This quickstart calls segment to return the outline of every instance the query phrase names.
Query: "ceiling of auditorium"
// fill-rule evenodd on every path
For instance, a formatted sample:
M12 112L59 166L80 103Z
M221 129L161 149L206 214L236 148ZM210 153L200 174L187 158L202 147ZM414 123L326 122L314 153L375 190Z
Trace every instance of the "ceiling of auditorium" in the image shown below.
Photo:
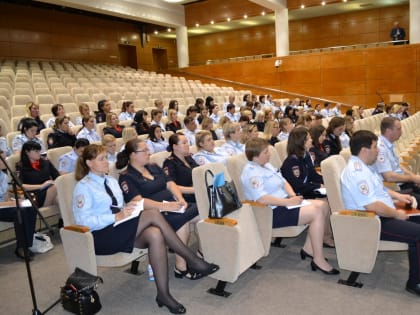
M290 1L289 10L289 20L298 20L330 15L347 13L353 11L359 11L379 8L389 6L408 4L410 0L348 0L346 3L338 0L328 0L326 5L321 5L321 0L317 1L311 0L303 0L299 1ZM193 36L219 32L261 25L274 23L274 13L268 13L264 15L252 16L242 19L235 19L228 22L216 22L213 24L208 24L190 27L188 29L189 36ZM166 25L156 29L160 32L155 36L167 38L177 38L173 28L169 33L166 29ZM197 2L211 2L211 0L184 0L176 3L186 6L193 5ZM46 2L58 5L67 2L67 6L71 7L67 1L58 0L36 0L40 2ZM294 4L303 3L309 4L303 9L291 8L293 2ZM124 1L136 3L136 0L126 0ZM266 11L272 12L270 9ZM115 16L119 16L116 12ZM209 16L209 21L212 19Z

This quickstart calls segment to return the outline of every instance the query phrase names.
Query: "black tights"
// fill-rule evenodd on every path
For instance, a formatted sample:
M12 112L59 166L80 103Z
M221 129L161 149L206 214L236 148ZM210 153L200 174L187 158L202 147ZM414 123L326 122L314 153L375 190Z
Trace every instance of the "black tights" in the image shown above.
M205 270L209 264L194 254L178 237L172 228L157 210L146 210L142 212L137 231L137 237L135 242L135 246L141 248L148 248L149 260L153 270L159 299L163 302L173 307L179 303L171 296L169 291L168 278L168 262L166 244L187 261L188 266L194 268L194 270Z

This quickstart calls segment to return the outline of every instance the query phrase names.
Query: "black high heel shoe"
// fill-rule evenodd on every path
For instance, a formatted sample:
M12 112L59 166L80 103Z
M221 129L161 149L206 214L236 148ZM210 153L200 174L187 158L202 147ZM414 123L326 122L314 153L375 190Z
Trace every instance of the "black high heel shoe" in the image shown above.
M161 307L166 306L171 313L176 314L182 314L186 313L186 309L182 304L178 303L176 306L172 307L166 304L157 297L156 298L156 302L160 308Z
M332 268L331 270L327 271L321 268L312 260L311 263L311 267L313 271L319 270L325 274L330 275L336 275L340 273L338 269Z
M309 254L302 248L300 251L300 255L302 260L305 260L307 258L313 259L313 256Z
M25 259L24 252L23 248L16 248L15 252L14 252L17 257L23 260ZM28 249L28 253L29 261L32 261L34 256L35 256L35 255L32 251Z
M199 279L203 277L200 273L193 272L187 269L183 271L182 271L175 267L174 270L174 276L179 279L186 278L190 280L195 280Z
M201 271L193 268L191 266L189 269L190 272L192 272L200 274L201 276L200 278L207 276L214 273L220 269L221 268L217 265L212 263L211 262L207 268L207 269Z

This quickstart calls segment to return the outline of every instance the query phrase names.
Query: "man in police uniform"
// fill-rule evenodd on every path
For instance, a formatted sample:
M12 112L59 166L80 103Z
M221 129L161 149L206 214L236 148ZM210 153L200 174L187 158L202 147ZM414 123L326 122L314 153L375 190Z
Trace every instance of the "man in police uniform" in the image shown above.
M415 197L419 208L420 205L420 190L418 185L420 184L420 176L413 173L405 167L401 165L399 157L395 152L395 147L394 142L398 140L401 137L402 133L401 121L394 117L384 117L381 122L381 135L378 140L378 146L379 152L377 160L375 164L376 171L381 174L384 180L390 182L394 182L398 184L402 193L407 193Z
M409 276L406 286L406 290L414 294L420 295L420 280L419 267L420 263L419 259L420 255L420 222L419 217L410 217L409 219L403 210L395 208L393 199L407 203L413 202L413 198L409 195L399 193L385 188L379 174L370 166L374 164L378 155L377 136L371 132L366 130L362 130L353 134L350 141L351 157L346 167L341 175L341 187L344 205L346 209L357 210L367 210L375 212L380 218L381 222L381 240L394 241L407 243L409 247Z

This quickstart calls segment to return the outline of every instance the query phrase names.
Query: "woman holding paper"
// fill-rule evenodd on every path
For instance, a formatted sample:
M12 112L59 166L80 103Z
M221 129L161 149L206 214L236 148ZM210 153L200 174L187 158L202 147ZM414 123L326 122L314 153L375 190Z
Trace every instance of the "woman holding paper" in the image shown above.
M281 167L282 176L286 179L296 193L303 196L306 199L319 199L317 200L323 203L322 208L328 208L328 214L330 214L330 208L327 200L326 199L326 192L321 190L324 189L322 174L321 176L315 169L313 159L309 151L312 146L312 140L309 131L304 127L297 127L292 130L289 136L287 147L288 156L284 161ZM329 247L334 247L334 242L330 222L329 215L326 216L324 239L324 246Z
M311 267L313 271L319 270L328 275L334 275L340 272L331 266L324 257L322 249L325 218L328 213L329 208L322 202L318 200L311 200L309 204L303 205L303 196L297 196L291 186L273 166L269 163L270 153L268 148L269 144L266 140L259 138L248 140L245 150L246 157L249 161L242 171L241 181L246 199L256 201L270 206L273 210L273 228L309 224L309 229L306 241L300 253L303 260L307 257L312 258ZM292 209L287 209L294 206L297 206Z
M145 200L144 204L145 208L138 216L121 224L114 226L116 222L121 221L130 216L138 202L142 200L141 196L137 196L123 208L123 195L117 181L105 173L109 170L104 147L96 144L92 144L85 148L82 156L78 161L75 176L78 182L73 193L73 210L75 218L75 223L88 226L93 233L96 254L105 255L120 252L131 252L134 247L149 248L149 261L153 268L157 290L156 302L160 306L166 306L172 314L182 314L186 312L185 307L176 301L169 292L168 279L167 252L167 245L186 260L190 269L203 277L213 273L220 268L216 265L208 263L198 257L184 245L158 211L152 209Z
M184 244L188 244L189 234L190 236L189 224L193 219L198 218L198 210L195 203L187 203L184 198L180 189L170 177L160 167L155 164L150 164L150 150L145 141L134 139L127 142L124 150L118 154L116 165L117 169L121 169L127 165L127 169L120 174L119 181L121 187L123 191L125 201L128 202L140 196L145 199L145 207L161 210L164 217ZM174 273L177 278L181 278L185 277L192 280L198 279L198 274L188 269L186 261L177 254Z

